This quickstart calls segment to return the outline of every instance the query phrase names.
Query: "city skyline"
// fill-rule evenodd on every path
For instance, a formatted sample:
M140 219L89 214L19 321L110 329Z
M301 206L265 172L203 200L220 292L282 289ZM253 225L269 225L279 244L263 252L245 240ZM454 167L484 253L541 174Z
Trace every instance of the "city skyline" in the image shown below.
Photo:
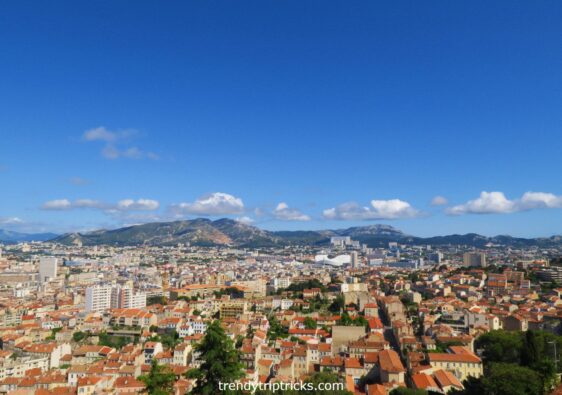
M0 229L26 232L92 230L153 221L230 217L270 230L324 229L384 223L418 236L473 232L487 235L506 234L528 237L562 234L562 190L558 179L562 165L555 160L561 143L561 90L560 4L415 4L338 6L334 3L288 2L271 7L257 1L246 5L178 3L169 8L146 4L58 4L8 4L0 20L0 41L7 60L0 64L2 83L0 130Z

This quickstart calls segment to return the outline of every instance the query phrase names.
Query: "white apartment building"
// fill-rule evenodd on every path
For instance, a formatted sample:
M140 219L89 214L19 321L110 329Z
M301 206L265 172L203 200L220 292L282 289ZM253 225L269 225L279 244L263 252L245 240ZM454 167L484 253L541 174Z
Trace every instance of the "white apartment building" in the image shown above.
M291 279L288 277L283 277L279 278L275 278L273 282L273 283L275 290L280 289L288 288L291 284Z
M95 285L97 286L88 287L86 290L86 295L85 308L87 312L102 312L110 308L111 306L112 286L108 285Z
M146 303L147 295L141 292L135 292L131 287L125 286L123 287L118 285L112 288L111 301L111 308L141 308L146 307Z
M58 263L58 259L54 257L41 257L39 263L39 283L42 284L48 281L57 277Z
M42 370L40 371L45 371L49 370L49 365L50 361L49 357L45 357L35 358L30 357L13 359L7 358L4 363L0 367L0 381L8 377L24 377L26 371L38 368Z
M86 288L86 311L102 312L111 308L141 308L146 307L146 293L136 292L130 287L123 287L119 285L114 286L110 285L98 285Z
M358 252L356 251L352 251L350 254L350 259L351 267L355 269L355 268L359 268L361 264L359 259Z
M487 266L486 259L486 254L482 253L474 253L468 252L463 254L463 262L464 266L473 267L485 267Z
M205 321L201 320L193 320L191 324L193 328L195 334L205 334L207 329L207 324Z

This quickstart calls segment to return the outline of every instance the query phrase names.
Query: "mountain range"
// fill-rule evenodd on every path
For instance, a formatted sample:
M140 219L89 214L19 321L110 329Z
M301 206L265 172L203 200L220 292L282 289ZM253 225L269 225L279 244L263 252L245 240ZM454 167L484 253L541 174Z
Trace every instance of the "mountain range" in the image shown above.
M179 243L188 243L199 246L214 246L227 245L241 247L267 247L293 245L327 245L333 236L346 236L372 247L386 246L388 242L393 241L405 244L462 245L481 247L492 244L516 247L552 247L562 245L562 236L554 236L547 238L517 238L503 235L488 237L472 233L461 235L457 234L424 238L406 234L392 226L379 224L332 230L306 231L268 231L230 219L225 218L213 221L208 219L199 219L141 224L112 230L101 230L85 233L68 233L51 239L50 241L68 245L81 244L85 246L102 245L129 246L138 245L175 245Z
M8 243L26 242L35 241L46 241L57 237L57 235L53 233L37 233L33 234L23 233L0 229L0 241Z

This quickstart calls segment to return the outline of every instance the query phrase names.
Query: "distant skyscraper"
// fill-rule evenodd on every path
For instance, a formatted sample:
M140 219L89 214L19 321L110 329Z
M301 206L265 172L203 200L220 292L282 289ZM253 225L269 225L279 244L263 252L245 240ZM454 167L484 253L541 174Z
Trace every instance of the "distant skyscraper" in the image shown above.
M428 254L428 259L432 262L439 264L440 264L443 259L443 253L439 251L436 251L436 252Z
M360 267L360 262L359 258L358 253L357 251L352 251L350 254L350 261L352 268L356 268L355 269Z
M41 257L39 264L39 283L42 284L48 281L57 277L58 263L58 259L54 257Z
M485 267L487 266L486 259L486 255L483 253L474 253L468 252L463 255L464 266L481 267Z
M346 245L352 244L351 243L351 238L348 236L335 236L330 238L331 245L338 247L343 247Z

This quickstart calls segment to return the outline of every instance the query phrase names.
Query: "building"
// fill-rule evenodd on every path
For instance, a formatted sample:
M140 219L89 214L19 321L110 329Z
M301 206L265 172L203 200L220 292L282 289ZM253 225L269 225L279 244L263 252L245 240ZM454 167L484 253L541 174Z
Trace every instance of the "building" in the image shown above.
M384 383L388 383L392 382L399 383L405 383L405 374L406 370L401 361L399 356L397 352L391 349L380 351L379 356L379 366L381 381Z
M344 283L340 284L340 289L342 293L353 292L368 292L368 285L365 283L361 283L358 282L354 283Z
M225 301L221 303L220 310L220 319L229 318L238 318L247 312L247 302L242 300L231 300L229 301Z
M291 279L288 277L278 277L280 278L275 278L273 281L273 285L275 290L287 288L291 285Z
M103 312L111 307L112 286L106 285L107 286L99 285L94 286L86 288L86 295L85 308L87 312Z
M48 281L57 277L58 259L54 257L41 257L39 263L39 283L42 284Z
M115 325L131 327L136 327L147 328L158 323L158 319L156 315L144 309L114 309L104 315L104 323L107 325Z
M359 268L361 266L359 258L358 253L357 251L352 251L350 254L350 259L351 267L355 269Z
M427 256L429 261L433 262L434 263L439 264L442 262L443 258L443 253L439 251L435 251L437 252L429 253Z
M111 308L121 308L125 309L136 308L141 308L146 307L146 294L141 292L135 292L132 288L127 286L123 287L119 286L112 287L111 302Z
M478 253L468 252L463 254L463 258L464 266L475 267L485 267L487 266L486 259L486 254L482 253Z
M331 237L330 242L332 246L339 247L343 247L347 245L351 244L351 238L348 236L333 236L335 237Z
M106 285L97 285L86 288L86 311L91 312L102 312L110 308L117 309L137 309L146 307L146 293L136 292L130 287L117 285L116 286Z
M554 266L552 267L543 269L538 271L537 275L541 280L546 281L558 283L562 283L562 267Z
M450 346L451 353L430 353L428 354L430 365L436 370L441 369L451 371L458 380L462 381L471 376L478 378L483 375L483 367L481 359L465 347L459 346Z
M341 352L345 350L350 342L356 341L362 338L366 335L366 329L361 326L332 326L332 338L331 351L333 355L337 355Z

